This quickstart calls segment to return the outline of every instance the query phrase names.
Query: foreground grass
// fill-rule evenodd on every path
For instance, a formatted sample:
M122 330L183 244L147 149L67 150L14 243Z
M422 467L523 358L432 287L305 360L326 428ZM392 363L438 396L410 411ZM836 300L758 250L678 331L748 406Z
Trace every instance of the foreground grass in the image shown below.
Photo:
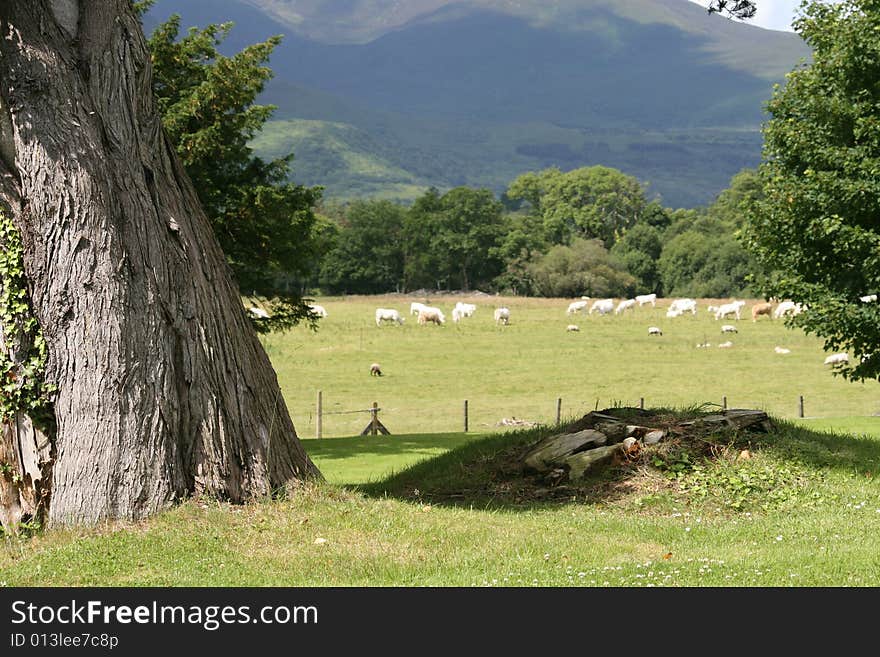
M690 470L677 481L671 468L650 470L628 490L610 497L597 494L565 503L496 504L481 498L444 503L444 492L472 487L481 474L478 465L517 445L536 439L538 433L516 432L464 444L426 462L412 452L413 469L399 469L403 461L392 459L370 471L356 464L362 445L326 442L317 462L329 472L332 461L339 466L332 479L353 484L369 481L353 489L327 484L304 487L290 498L241 507L192 501L148 521L86 531L53 531L28 539L5 538L0 556L0 583L9 586L416 586L877 586L880 582L880 438L866 432L856 436L816 432L782 422L777 431L752 443L750 461L726 460ZM456 438L439 436L436 450L445 451Z
M362 412L376 400L382 409L379 417L393 434L457 432L463 429L463 400L469 400L469 429L477 434L498 431L502 418L513 418L546 424L555 422L557 397L562 399L562 419L578 417L591 410L618 404L637 405L642 396L648 406L681 406L706 402L721 404L724 396L731 407L761 408L783 419L797 416L799 396L804 395L806 416L871 416L880 410L877 382L859 384L834 377L823 363L825 355L818 339L784 327L781 321L716 321L705 310L714 300L701 300L697 315L666 319L667 299L620 316L566 316L569 300L480 296L464 297L431 297L428 301L446 311L448 319L455 301L462 300L477 304L476 314L459 324L419 326L408 313L410 300L426 301L424 297L387 295L318 298L328 311L315 333L301 326L288 333L263 338L300 436L314 437L316 392L323 391L324 436L358 436L370 417ZM375 307L395 308L408 317L404 326L375 326ZM492 317L495 306L506 305L511 309L511 325L496 327ZM371 377L368 369L373 361L381 363L385 377ZM736 324L740 332L722 336L719 327L725 323ZM646 329L653 324L664 329L663 337L649 336ZM717 344L729 339L734 343L731 349L718 349ZM788 347L791 354L775 354L774 346ZM565 332L569 323L579 324L580 332ZM711 342L712 348L696 349L697 343Z

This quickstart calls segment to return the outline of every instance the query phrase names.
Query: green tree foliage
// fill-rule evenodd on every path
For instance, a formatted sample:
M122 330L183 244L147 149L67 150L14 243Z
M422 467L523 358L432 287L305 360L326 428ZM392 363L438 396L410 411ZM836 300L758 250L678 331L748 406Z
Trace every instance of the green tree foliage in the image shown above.
M308 188L288 182L293 154L268 162L254 156L248 144L270 116L275 107L258 105L254 101L273 71L265 64L282 37L274 36L227 58L217 50L232 28L232 23L190 29L184 37L180 35L180 16L174 15L154 30L148 41L154 73L154 87L163 122L195 187L243 293L272 297L273 319L259 323L258 330L285 328L307 318L313 319L301 295L312 276L323 240L316 226L314 207L321 197L321 188ZM138 9L144 12L151 2L141 2Z
M633 295L638 282L634 277L625 271L623 266L605 249L600 240L589 240L577 237L572 240L570 245L555 245L543 256L529 267L535 293L542 296L555 297L576 297L584 295L594 297L629 297Z
M600 239L609 248L627 228L637 223L647 205L644 189L636 179L612 168L600 166L591 166L565 172L555 169L548 169L541 172L524 174L513 181L506 192L508 197L526 201L535 213L543 218L545 232L550 242L556 244L566 244L575 236Z
M322 261L320 283L331 292L366 294L381 293L401 288L404 275L404 244L403 234L406 218L406 208L385 200L357 200L343 210L339 218L335 244Z
M668 241L657 264L665 295L718 298L742 295L748 292L749 278L753 271L750 256L732 234L723 233L713 236L694 230L687 230Z
M789 321L824 339L826 349L849 352L851 362L839 371L846 377L858 380L880 376L880 305L860 302L860 297L880 291L880 84L880 3L875 0L846 0L832 5L816 2L807 5L793 27L813 49L813 60L790 73L785 86L777 88L767 107L772 117L764 128L764 158L759 170L766 198L754 204L744 234L759 260L777 274L764 280L765 293L807 304L809 310Z
M504 231L503 207L490 190L457 187L441 195L436 189L430 189L412 205L407 221L406 287L442 287L467 290L487 285L502 271L502 264L495 248Z
M638 280L639 289L646 293L654 292L662 295L661 279L658 264L663 248L662 231L648 223L641 223L630 228L612 248L610 253Z

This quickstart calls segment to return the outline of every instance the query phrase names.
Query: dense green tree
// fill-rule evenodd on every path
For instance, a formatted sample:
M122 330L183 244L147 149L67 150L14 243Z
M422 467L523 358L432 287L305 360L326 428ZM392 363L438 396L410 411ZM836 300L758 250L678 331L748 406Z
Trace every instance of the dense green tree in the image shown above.
M490 190L456 187L441 195L435 188L416 200L410 211L407 223L407 285L432 286L469 290L475 287L486 285L500 273L502 266L495 248L504 230L503 207Z
M652 292L662 294L662 288L658 262L663 248L662 235L659 229L647 223L640 223L627 230L623 237L615 243L611 250L612 255L639 281L639 286L643 294Z
M793 27L813 49L812 60L790 73L784 86L777 88L767 107L771 116L764 129L764 157L759 169L765 197L753 204L745 231L747 242L761 263L778 274L767 278L762 286L766 294L805 303L809 310L789 321L824 339L826 349L848 352L852 360L840 372L853 379L876 378L880 373L880 304L860 302L860 297L880 291L880 83L880 3L876 0L845 0L837 4L809 3Z
M541 296L554 297L578 297L584 295L594 297L631 297L635 292L637 280L624 269L603 246L600 240L588 240L577 237L572 240L570 245L556 245L529 267L535 293Z
M669 241L664 247L658 264L663 290L666 295L721 298L742 295L748 290L749 278L753 271L751 258L732 234L723 233L713 236L694 230L686 230Z
M541 172L524 174L513 181L507 191L508 197L525 199L536 214L543 218L545 232L549 241L556 244L567 244L573 237L598 238L609 248L629 226L637 224L647 205L644 189L636 179L612 168L600 166L591 166L565 172L555 169L548 169Z
M282 37L277 36L247 47L233 56L222 56L217 49L232 28L232 23L190 29L186 35L180 35L180 17L176 14L156 28L148 40L154 74L154 88L164 125L193 183L243 293L274 298L272 320L259 322L258 329L284 328L310 316L300 293L314 272L315 260L322 242L316 230L314 208L321 196L320 187L307 188L288 181L293 154L268 162L254 156L248 144L276 108L254 103L273 71L265 64ZM151 3L140 3L141 12Z
M503 270L495 279L493 285L495 290L508 292L515 295L529 295L533 293L533 283L529 264L546 252L548 246L543 237L543 219L532 213L518 212L505 215L504 222L503 235L495 248L490 250L490 254L503 263Z
M401 288L404 276L404 253L403 232L406 215L406 208L386 200L356 200L342 211L334 246L324 257L321 268L320 283L332 292L365 294L382 293Z

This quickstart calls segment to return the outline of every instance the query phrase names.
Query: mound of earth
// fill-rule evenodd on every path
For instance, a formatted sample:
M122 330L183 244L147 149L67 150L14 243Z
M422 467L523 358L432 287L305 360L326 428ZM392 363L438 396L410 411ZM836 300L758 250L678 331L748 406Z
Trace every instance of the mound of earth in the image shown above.
M621 497L659 479L654 463L674 460L671 455L687 453L689 459L748 458L757 434L770 431L773 424L765 412L756 410L732 409L718 413L686 416L663 411L654 411L623 407L591 412L554 434L535 441L519 442L495 453L458 465L463 471L464 489L420 490L417 495L424 501L455 503L485 501L490 504L515 506L537 502L570 501L599 502Z

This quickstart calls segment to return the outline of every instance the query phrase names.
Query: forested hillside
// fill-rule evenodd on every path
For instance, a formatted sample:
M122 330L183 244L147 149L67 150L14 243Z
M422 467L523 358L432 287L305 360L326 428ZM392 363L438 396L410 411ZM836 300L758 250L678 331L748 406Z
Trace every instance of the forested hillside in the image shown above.
M184 26L231 20L237 23L224 46L230 52L274 34L286 35L270 61L276 75L260 99L279 108L254 144L260 154L273 157L295 151L293 174L297 183L324 185L326 198L377 196L411 201L431 185L441 190L463 185L486 187L500 194L517 175L554 166L565 171L591 165L613 166L647 184L648 194L669 208L709 204L740 169L757 165L760 158L762 110L773 86L809 52L796 35L768 31L713 16L686 0L564 0L556 2L485 0L457 3L435 0L407 3L361 0L345 3L268 0L192 0L183 7L171 0L159 0L147 17L147 27L175 12L182 13Z

